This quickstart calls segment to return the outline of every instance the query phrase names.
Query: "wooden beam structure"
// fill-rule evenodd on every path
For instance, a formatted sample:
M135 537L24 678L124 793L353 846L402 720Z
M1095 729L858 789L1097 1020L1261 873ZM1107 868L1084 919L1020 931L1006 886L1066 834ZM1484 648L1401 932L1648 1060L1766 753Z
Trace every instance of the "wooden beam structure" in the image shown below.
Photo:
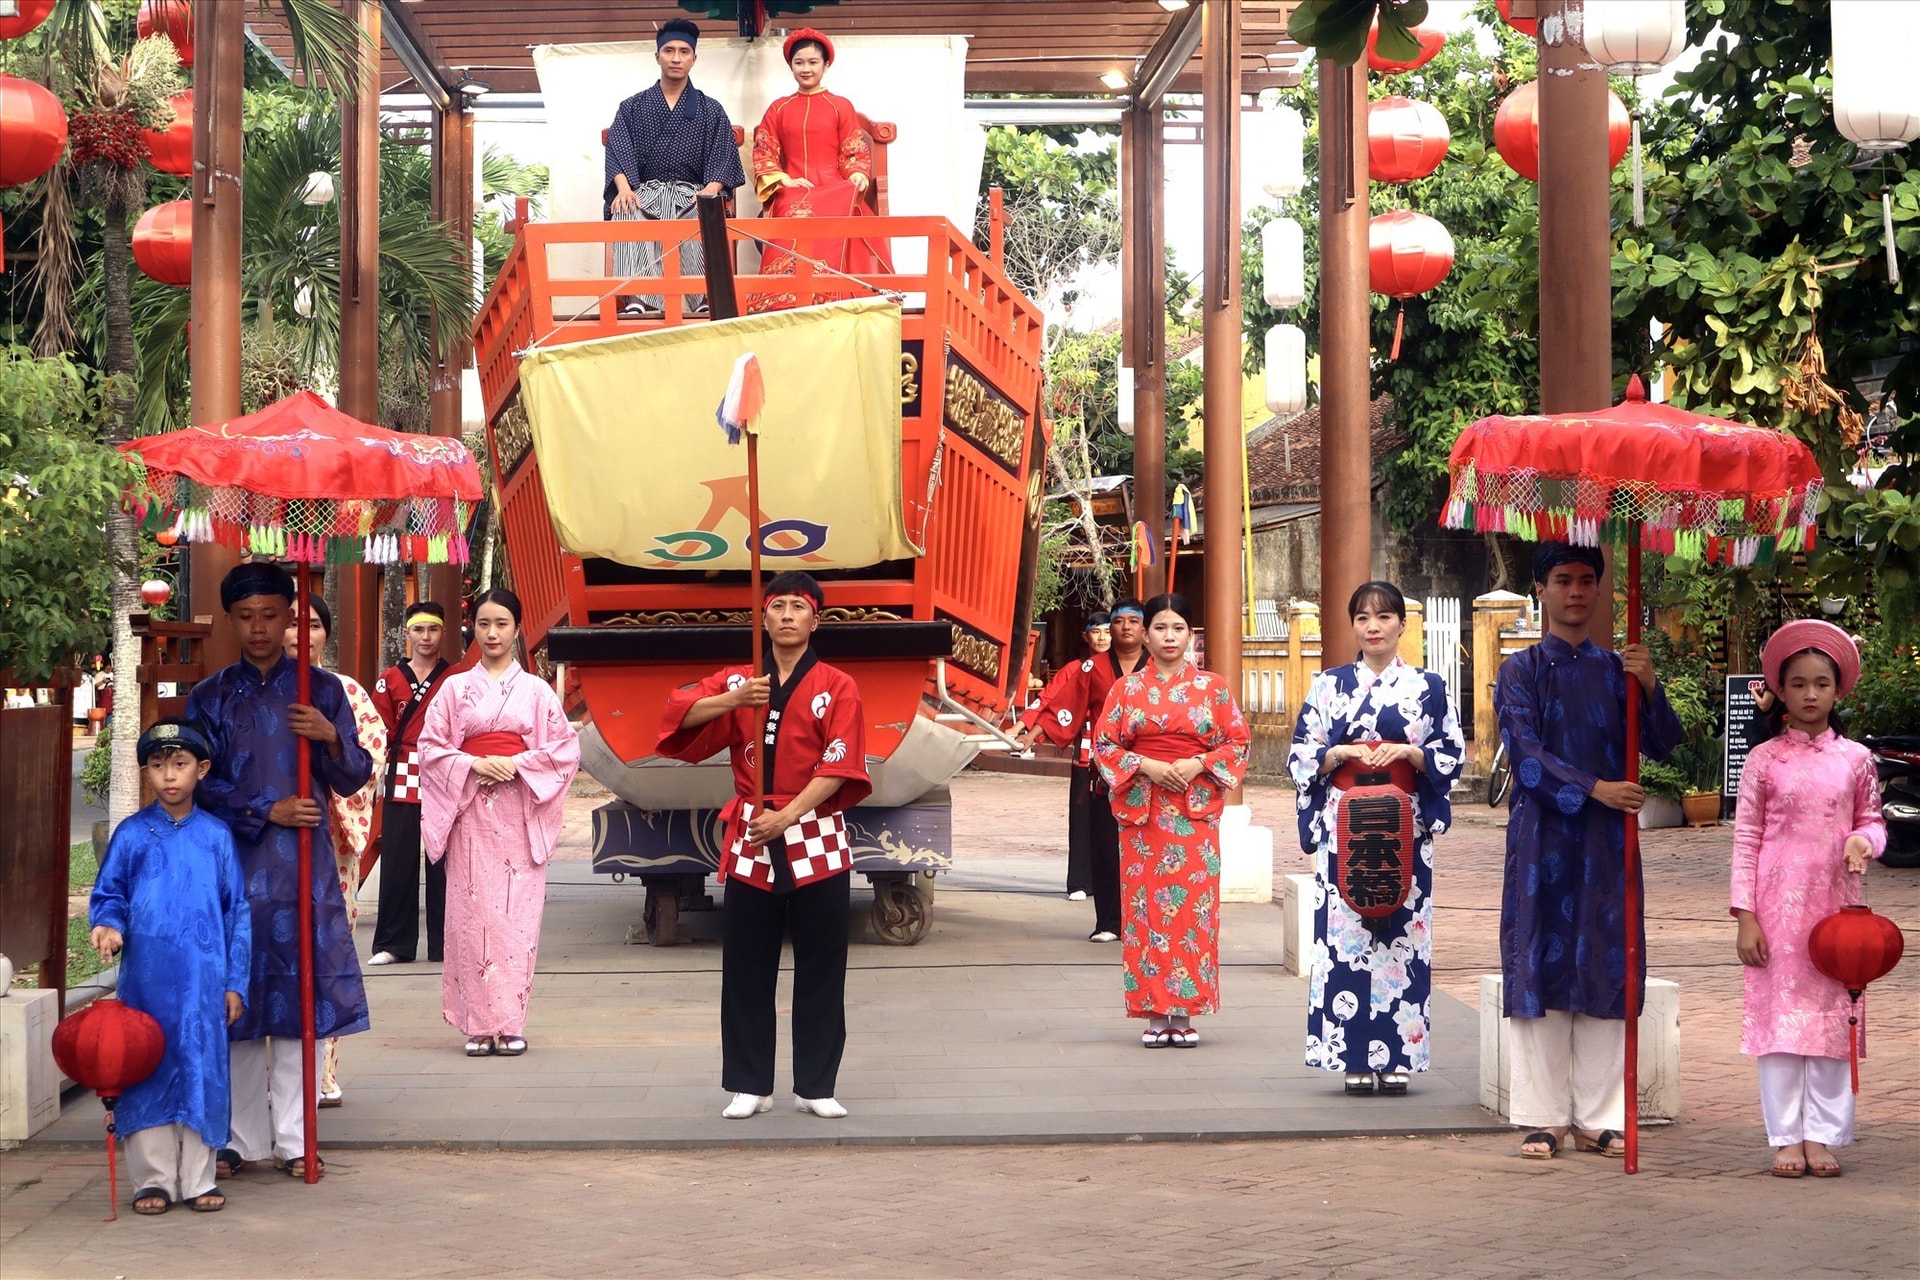
M1322 60L1319 66L1321 276L1319 286L1321 320L1320 601L1323 635L1338 636L1352 592L1371 576L1370 324L1368 232L1367 70L1364 63L1346 69ZM1351 647L1343 643L1322 644L1323 668L1348 662Z
M1243 423L1240 185L1240 87L1235 74L1241 50L1240 4L1235 0L1204 0L1202 47L1203 103L1203 259L1204 461L1206 554L1204 576L1205 663L1224 678L1237 698L1240 694L1244 584L1242 551Z
M189 344L192 364L190 418L194 425L225 421L241 415L241 379L242 101L245 49L245 10L239 5L205 4L195 7L194 146ZM238 562L238 552L218 543L194 544L188 557L187 621L202 617L222 623L219 589L225 573ZM207 643L207 665L216 669L238 660L238 648L229 627L216 625Z
M471 228L474 216L475 176L475 127L465 97L454 91L447 107L436 111L432 141L433 217L455 228ZM449 351L435 354L430 386L430 430L436 435L460 438L463 426L462 377L473 356L470 337ZM461 654L462 574L458 564L441 564L428 568L426 597L444 606L448 623L443 642L443 655L456 661Z

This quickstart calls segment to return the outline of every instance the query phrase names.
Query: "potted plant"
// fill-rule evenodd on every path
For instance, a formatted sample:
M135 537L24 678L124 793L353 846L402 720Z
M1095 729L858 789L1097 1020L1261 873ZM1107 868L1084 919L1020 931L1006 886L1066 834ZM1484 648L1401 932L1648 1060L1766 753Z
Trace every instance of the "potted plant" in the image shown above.
M1715 826L1719 820L1722 799L1721 792L1722 769L1724 760L1722 737L1715 735L1706 737L1685 747L1685 759L1680 763L1686 774L1689 791L1680 799L1687 826ZM1678 748L1675 753L1676 760L1683 754Z
M1679 827L1685 821L1681 801L1689 789L1686 774L1669 762L1657 761L1642 756L1640 768L1640 781L1648 796L1639 814L1639 825L1642 830Z

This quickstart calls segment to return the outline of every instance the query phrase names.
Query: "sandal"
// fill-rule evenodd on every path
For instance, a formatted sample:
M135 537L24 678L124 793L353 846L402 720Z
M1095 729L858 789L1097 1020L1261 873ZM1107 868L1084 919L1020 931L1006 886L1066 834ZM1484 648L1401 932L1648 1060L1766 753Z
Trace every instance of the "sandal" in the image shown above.
M216 1154L216 1175L221 1178L231 1178L251 1167L254 1162L243 1159L234 1148L222 1148Z
M1809 1158L1806 1170L1808 1175L1817 1178L1836 1178L1842 1176L1843 1171L1838 1161L1829 1154L1824 1162Z
M1151 1029L1143 1030L1141 1040L1142 1046L1146 1048L1168 1047L1172 1045L1176 1034L1171 1028L1157 1030Z
M1577 1133L1574 1134L1576 1150L1582 1152L1592 1152L1607 1158L1622 1158L1625 1153L1624 1139L1619 1133L1610 1129L1601 1131L1592 1138L1585 1137Z
M1378 1087L1380 1094L1394 1096L1406 1095L1410 1081L1409 1074L1404 1072L1386 1072L1379 1075Z
M1174 1047L1189 1048L1197 1047L1200 1041L1200 1035L1197 1029L1190 1027L1171 1029L1171 1039L1169 1043Z
M305 1173L305 1157L296 1157L289 1160L282 1166L285 1173L290 1177L298 1179L304 1179ZM323 1178L326 1171L325 1161L316 1157L318 1175Z
M1559 1139L1545 1131L1536 1131L1528 1134L1523 1138L1520 1154L1524 1159L1545 1160L1550 1159L1557 1155L1560 1144ZM1531 1146L1545 1146L1545 1151L1530 1151L1526 1149Z
M220 1187L216 1186L190 1200L190 1206L194 1211L203 1213L220 1211L225 1207L226 1199Z
M1373 1073L1349 1073L1345 1076L1344 1091L1348 1096L1371 1096L1375 1091L1375 1079Z
M489 1036L473 1036L468 1039L465 1046L465 1055L471 1057L479 1057L492 1056L495 1051L495 1044L493 1038Z
M1799 1178L1806 1175L1808 1168L1805 1158L1798 1144L1775 1148L1774 1158L1770 1170L1771 1176L1782 1178ZM1783 1162L1782 1156L1791 1151L1795 1153L1794 1158Z
M173 1202L166 1192L157 1188L146 1188L135 1193L132 1202L132 1207L135 1213L145 1216L157 1216L168 1212Z
M527 1052L528 1044L524 1037L516 1035L504 1035L496 1038L494 1052L501 1056L519 1056Z

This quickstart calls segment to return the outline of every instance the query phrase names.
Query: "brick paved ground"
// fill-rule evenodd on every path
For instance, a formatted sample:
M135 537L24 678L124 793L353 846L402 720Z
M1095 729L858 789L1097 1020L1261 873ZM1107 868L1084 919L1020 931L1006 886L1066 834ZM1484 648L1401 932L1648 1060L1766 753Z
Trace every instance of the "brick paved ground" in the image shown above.
M1640 1176L1591 1156L1522 1163L1509 1136L1123 1145L467 1153L406 1149L340 1152L316 1189L267 1173L239 1178L227 1213L101 1224L106 1178L98 1157L32 1147L0 1157L0 1273L7 1277L105 1275L931 1275L1697 1276L1920 1275L1920 968L1913 959L1874 992L1873 1054L1864 1065L1859 1142L1841 1155L1848 1175L1836 1181L1769 1179L1750 1064L1737 1054L1739 974L1725 908L1726 831L1648 834L1651 969L1682 983L1684 1119L1674 1127L1647 1130ZM1440 987L1470 1003L1494 961L1502 832L1488 811L1463 808L1461 829L1440 845L1435 961ZM1060 788L1046 780L966 777L956 788L957 843L975 856L1059 858ZM1868 898L1913 936L1920 921L1920 872L1874 870ZM1258 818L1275 828L1283 871L1304 866L1288 837L1289 795L1261 787L1251 794Z

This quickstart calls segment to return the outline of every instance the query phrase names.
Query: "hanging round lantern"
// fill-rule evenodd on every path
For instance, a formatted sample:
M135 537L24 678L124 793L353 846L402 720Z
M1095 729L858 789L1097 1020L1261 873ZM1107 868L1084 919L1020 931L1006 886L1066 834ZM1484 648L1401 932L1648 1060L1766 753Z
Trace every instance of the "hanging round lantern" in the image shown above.
M58 162L67 144L68 126L66 113L58 97L51 90L35 82L0 73L0 188L19 185L41 177Z
M1685 0L1586 0L1582 41L1590 56L1612 74L1638 77L1653 74L1677 58L1686 45ZM1632 121L1633 180L1633 225L1644 226L1644 205L1639 121L1636 115Z
M1369 169L1372 178L1388 182L1408 182L1431 175L1444 159L1450 144L1450 130L1444 117L1433 105L1401 96L1391 96L1370 103L1367 122Z
M1864 152L1872 154L1895 150L1920 137L1920 80L1912 74L1912 51L1920 42L1920 12L1912 5L1846 0L1831 0L1833 109L1836 128Z
M1267 118L1269 168L1261 186L1269 197L1286 198L1299 194L1305 184L1304 161L1305 127L1298 111L1289 107L1277 106L1260 114Z
M143 582L141 589L141 599L150 606L156 607L166 604L171 597L172 588L164 579L154 578Z
M1402 300L1432 290L1448 275L1454 262L1454 243L1451 234L1436 219L1408 210L1394 210L1369 220L1369 279L1371 291ZM1395 332L1389 360L1398 358L1406 311L1403 304L1396 319Z
M164 285L185 286L191 283L192 202L186 199L161 204L147 210L136 223L132 237L134 258L137 266L149 277Z
M1268 329L1264 341L1265 371L1265 402L1269 411L1278 415L1296 414L1305 410L1307 402L1307 370L1305 333L1300 327L1290 324L1281 324Z
M1516 19L1512 12L1512 0L1495 0L1495 6L1501 18L1516 31L1528 36L1535 36L1537 32L1537 19L1529 18Z
M1496 148L1503 159L1515 172L1531 181L1539 181L1539 157L1538 82L1528 82L1516 88L1502 103L1495 116L1494 135ZM1631 123L1624 101L1609 91L1608 120L1608 165L1610 170L1626 155L1630 141Z
M15 0L14 11L11 16L0 16L0 39L16 39L31 33L52 13L56 0Z
M194 16L191 0L142 0L137 13L137 34L142 40L160 34L170 40L183 64L190 68L194 60Z
M1858 1046L1856 1036L1859 1014L1858 1003L1866 987L1893 970L1903 955L1904 941L1900 928L1890 920L1876 914L1864 905L1849 905L1817 922L1810 933L1807 954L1817 970L1846 988L1853 1003L1848 1019L1853 1091L1858 1093Z
M110 1202L117 1218L117 1163L114 1153L115 1134L113 1114L120 1093L150 1076L160 1063L165 1047L165 1034L155 1019L114 997L100 998L60 1022L53 1032L51 1048L56 1065L69 1078L98 1092L108 1113L105 1126L110 1177Z
M174 120L166 128L144 130L143 135L148 143L150 163L159 171L178 176L191 175L193 160L193 91L189 89L170 98L174 111Z
M1377 51L1378 23L1376 19L1369 31L1367 46L1367 63L1371 71L1384 74L1405 73L1426 65L1445 46L1445 33L1426 26L1415 26L1408 32L1420 44L1420 54L1415 58L1406 62L1382 57Z
M1304 232L1300 223L1291 218L1277 217L1263 224L1261 244L1264 301L1270 306L1284 310L1300 306L1304 299Z

